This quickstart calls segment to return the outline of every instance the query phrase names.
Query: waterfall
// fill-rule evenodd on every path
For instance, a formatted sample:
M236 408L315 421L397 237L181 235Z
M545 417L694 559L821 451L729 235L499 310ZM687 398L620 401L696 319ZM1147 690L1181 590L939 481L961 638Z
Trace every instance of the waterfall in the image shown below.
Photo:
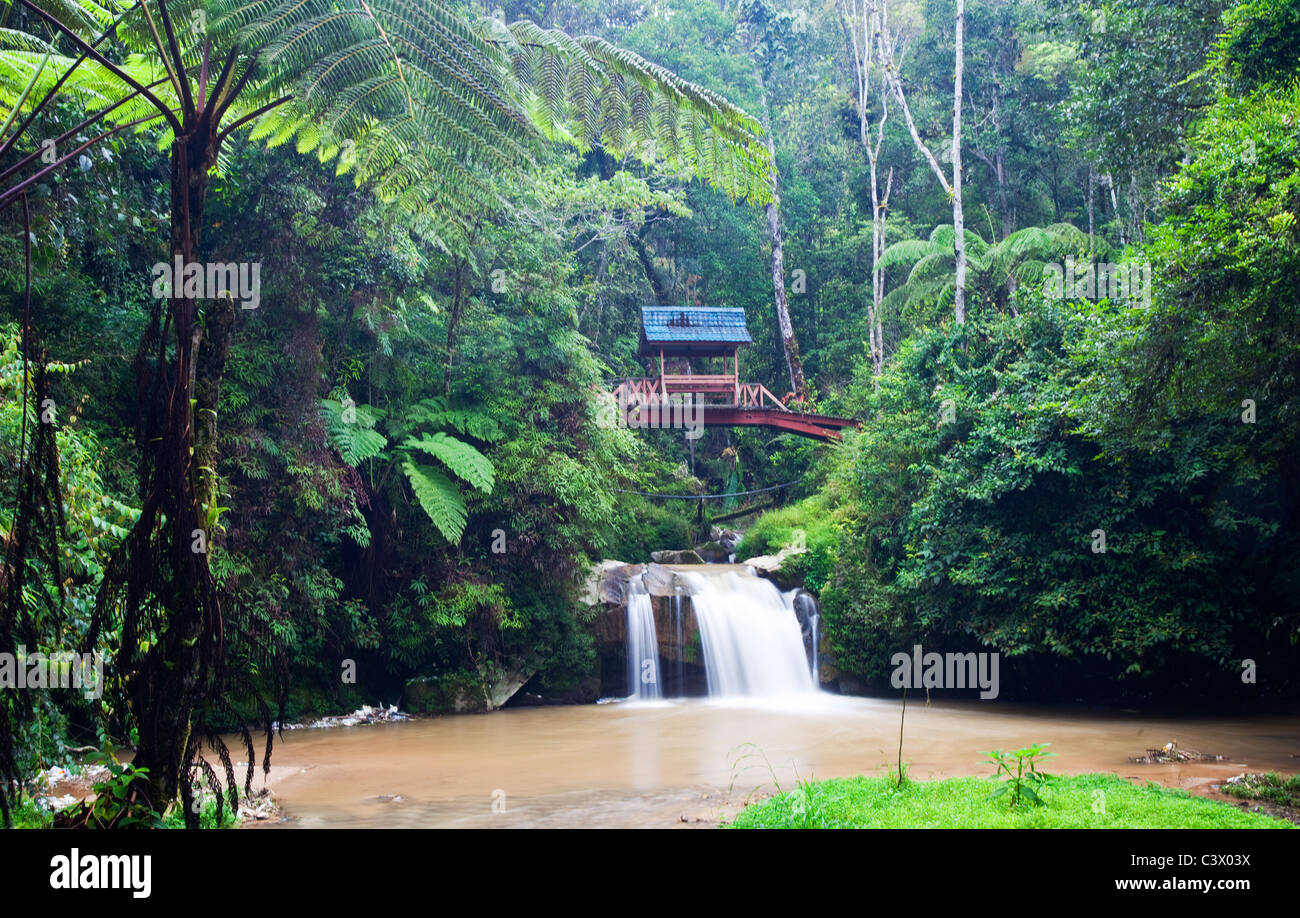
M710 696L771 697L816 692L805 651L800 624L791 602L768 581L750 574L682 572L677 573L687 585L701 638Z
M662 696L660 681L660 662L652 599L640 581L629 581L626 600L627 630L626 646L627 650L628 691L630 700L659 700Z

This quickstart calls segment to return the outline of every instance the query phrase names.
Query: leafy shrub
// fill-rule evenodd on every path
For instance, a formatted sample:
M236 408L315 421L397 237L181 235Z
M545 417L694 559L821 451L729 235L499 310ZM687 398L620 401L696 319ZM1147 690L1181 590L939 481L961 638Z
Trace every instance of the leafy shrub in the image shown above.
M670 549L682 549L690 547L692 542L689 519L681 512L683 508L673 505L690 503L685 501L666 501L667 506L655 504L643 498L632 497L629 520L613 534L609 542L608 551L610 557L634 563L648 561L651 551Z
M795 504L773 510L760 516L745 534L736 551L737 559L774 554L787 547L803 547L805 551L790 557L786 563L785 570L791 579L802 582L806 589L819 594L831 581L836 567L838 538L833 515L829 513L822 497L813 497Z
M992 800L1010 793L1010 805L1015 808L1022 799L1026 799L1036 806L1044 803L1039 791L1051 781L1051 776L1038 770L1038 761L1056 755L1043 751L1048 744L1035 744L1018 750L1008 755L997 749L984 754L989 756L988 762L998 768L992 780L1005 776L1005 780L989 795Z

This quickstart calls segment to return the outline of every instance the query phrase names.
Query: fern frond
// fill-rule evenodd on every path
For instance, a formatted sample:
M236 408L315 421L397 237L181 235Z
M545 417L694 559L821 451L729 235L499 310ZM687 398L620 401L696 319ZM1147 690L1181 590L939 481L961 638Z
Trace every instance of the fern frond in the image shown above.
M387 439L374 428L381 412L366 405L344 405L337 401L325 399L321 401L321 413L326 422L327 431L332 444L338 452L343 462L354 467L366 460L380 455L387 445Z
M904 240L888 246L882 254L878 264L879 268L886 269L899 265L911 265L935 251L935 245L931 242L920 240Z
M408 437L403 444L403 448L419 450L438 459L458 477L483 493L490 493L494 485L494 470L490 461L473 446L442 432L424 435L420 438Z
M467 523L467 512L462 496L454 483L435 468L418 465L407 459L402 466L417 501L442 535L451 543L459 542Z

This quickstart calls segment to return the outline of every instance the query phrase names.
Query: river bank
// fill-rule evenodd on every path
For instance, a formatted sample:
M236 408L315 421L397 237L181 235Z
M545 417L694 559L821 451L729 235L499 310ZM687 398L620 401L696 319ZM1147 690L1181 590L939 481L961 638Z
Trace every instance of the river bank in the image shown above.
M278 741L270 777L254 781L271 789L289 820L283 826L708 826L733 817L746 802L795 786L799 778L820 779L882 774L898 760L899 702L818 695L811 704L693 701L507 709L488 715L439 717L408 722L287 733ZM1300 717L1178 717L973 702L938 702L908 705L902 756L915 780L988 775L983 752L1051 742L1053 772L1067 775L1097 773L1184 789L1194 794L1228 800L1214 788L1241 772L1296 772L1300 746ZM1167 744L1225 758L1146 764L1133 761ZM744 758L746 748L757 749L765 759Z

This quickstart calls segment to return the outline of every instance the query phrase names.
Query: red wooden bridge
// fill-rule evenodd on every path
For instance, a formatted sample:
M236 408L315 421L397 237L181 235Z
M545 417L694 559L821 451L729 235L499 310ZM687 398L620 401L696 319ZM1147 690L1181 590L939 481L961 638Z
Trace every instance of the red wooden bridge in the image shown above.
M859 426L858 420L794 411L761 384L741 382L739 371L739 348L752 343L742 309L699 307L643 307L640 354L658 360L658 376L620 380L614 391L620 413L629 427L671 426L659 423L665 412L677 411L706 426L766 426L821 440L839 440L842 428ZM721 373L694 373L689 363L694 358L722 359Z

